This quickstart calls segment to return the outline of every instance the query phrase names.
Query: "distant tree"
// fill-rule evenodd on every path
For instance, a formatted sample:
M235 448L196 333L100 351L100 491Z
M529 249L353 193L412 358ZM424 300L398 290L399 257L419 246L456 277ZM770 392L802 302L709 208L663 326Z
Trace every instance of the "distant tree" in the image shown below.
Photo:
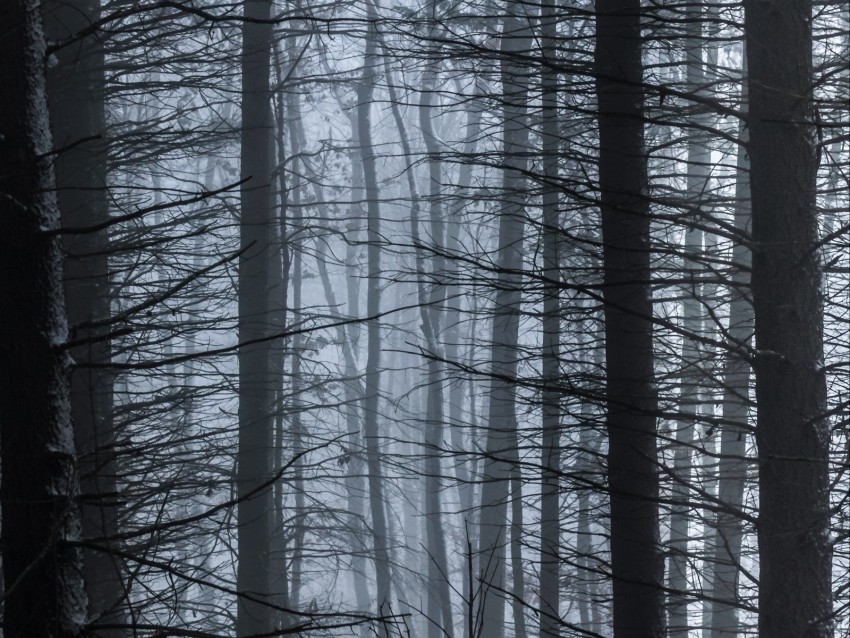
M373 0L365 0L367 21L362 74L357 83L357 127L363 170L367 217L367 298L366 302L367 354L363 403L363 424L375 568L376 574L377 616L389 615L391 611L391 581L384 479L381 457L379 415L381 384L381 322L377 316L381 310L381 203L377 170L377 154L373 141L372 120L373 98L379 68L377 23L378 16ZM389 636L389 627L385 622L381 630L384 636Z
M541 33L541 139L544 182L542 219L543 267L544 285L542 331L542 417L540 533L540 638L558 638L560 634L560 574L561 552L560 495L561 446L560 337L561 322L560 303L560 254L559 193L556 187L558 176L559 141L557 50L558 7L556 3L541 5L540 29Z
M720 427L720 458L718 464L718 498L720 506L709 548L713 564L709 607L711 616L708 625L710 638L735 638L740 632L737 604L743 537L743 518L741 514L747 477L748 416L752 369L746 350L752 347L753 329L753 303L747 294L750 278L751 250L745 241L737 241L733 247L728 336L732 349L727 353L723 371L722 423ZM736 154L737 166L734 208L734 228L745 238L751 231L750 217L749 162L747 147L749 133L744 121L739 126L739 146ZM743 85L742 106L746 109L746 81Z
M518 348L525 221L527 155L529 134L528 125L528 89L527 70L521 62L521 56L528 53L531 43L532 16L526 14L531 8L511 1L503 21L500 39L500 65L503 133L501 197L499 213L498 250L495 261L498 271L491 329L490 364L490 399L482 477L479 543L480 618L482 635L500 638L506 629L505 607L508 591L506 546L520 540L509 538L508 503L520 497L510 490L520 485L518 480L511 480L518 452L516 404L516 380L520 356ZM522 604L515 606L514 624L522 626ZM514 592L517 600L522 601L522 593Z

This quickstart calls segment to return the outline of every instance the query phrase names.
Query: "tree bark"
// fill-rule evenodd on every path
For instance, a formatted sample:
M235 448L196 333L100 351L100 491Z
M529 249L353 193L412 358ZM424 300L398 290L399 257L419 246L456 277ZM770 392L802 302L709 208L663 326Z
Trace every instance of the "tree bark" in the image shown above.
M752 285L755 322L756 357L755 362L760 509L758 535L760 557L759 634L773 638L820 638L832 635L831 565L828 458L830 434L826 417L826 386L823 356L823 318L816 204L817 142L813 96L811 0L749 0L744 4L748 73L753 246Z
M643 145L643 101L640 21L641 9L639 0L598 0L596 7L597 26L595 59L600 146L599 161L603 249L606 368L606 423L608 434L608 480L611 514L611 565L613 584L613 626L615 638L661 638L664 634L662 595L663 557L659 549L658 512L658 478L656 452L656 395L653 365L650 236L646 157Z
M105 230L65 236L62 242L65 254L64 279L71 340L81 343L70 351L77 365L71 376L71 408L81 485L82 534L85 539L96 539L97 548L85 550L85 581L92 623L122 624L126 622L124 604L125 592L120 561L110 553L111 540L118 532L118 508L114 424L112 418L112 374L107 365L111 360L111 344L108 337L110 310L109 269L108 263L109 241ZM47 71L48 94L54 145L58 152L54 161L58 203L63 226L77 228L96 225L108 220L104 59L103 48L97 35L77 36L100 17L99 0L87 0L72 6L57 0L49 0L42 8L48 40L62 45L55 54L56 64ZM99 630L98 635L110 638L124 635L124 629Z
M45 42L39 1L13 0L0 4L0 24L8 25L0 42L0 87L0 126L0 326L0 446L4 604L3 630L8 637L33 636L76 637L82 635L87 618L82 552L79 548L81 521L78 508L79 482L71 416L67 319L62 284L62 256L56 231L60 223L51 157L52 144L46 99Z
M269 83L272 31L270 20L271 0L244 0L244 15L249 19L243 23L241 177L247 180L241 187L240 254L238 283L239 337L239 423L236 491L239 502L237 514L238 536L237 588L238 592L236 634L240 637L271 631L273 615L267 604L270 594L268 562L270 557L271 488L265 484L270 478L272 420L270 400L272 378L268 343L262 341L268 334L269 311L268 294L271 209L271 128L270 115L271 95Z

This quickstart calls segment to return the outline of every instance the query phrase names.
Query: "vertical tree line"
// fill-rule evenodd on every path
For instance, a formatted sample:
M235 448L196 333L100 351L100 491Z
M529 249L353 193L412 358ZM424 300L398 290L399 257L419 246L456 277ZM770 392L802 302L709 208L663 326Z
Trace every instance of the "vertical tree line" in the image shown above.
M213 636L344 635L496 637L829 636L848 629L848 339L850 15L842 3L754 0L737 3L549 2L304 2L280 0L142 4L119 0L11 0L0 7L0 317L1 625L5 636Z

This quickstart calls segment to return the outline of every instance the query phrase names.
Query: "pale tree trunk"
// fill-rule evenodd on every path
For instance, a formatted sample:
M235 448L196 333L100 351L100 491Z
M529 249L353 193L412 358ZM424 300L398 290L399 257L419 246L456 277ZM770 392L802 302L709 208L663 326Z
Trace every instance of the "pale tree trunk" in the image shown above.
M247 180L241 187L240 254L238 277L239 389L237 470L236 474L238 554L237 587L238 591L236 633L239 638L270 631L274 617L268 605L270 590L269 560L270 556L271 489L267 483L271 477L270 467L272 423L269 397L271 390L270 350L267 342L269 314L268 294L271 209L271 134L270 127L271 95L269 83L272 31L270 20L271 0L245 0L243 7L248 20L243 23L241 177Z
M476 93L468 110L463 153L465 160L460 167L454 201L451 205L446 230L446 254L450 256L446 268L446 314L443 345L444 355L449 367L461 362L460 337L461 297L463 288L459 282L460 269L454 256L460 257L465 202L472 182L472 157L476 151L481 119L481 108L476 106L481 96L480 82L475 78ZM461 517L465 524L465 531L472 535L476 527L472 519L474 515L474 489L469 451L474 448L473 428L463 420L463 404L465 388L472 389L472 381L461 377L461 373L455 372L448 386L448 417ZM470 574L476 572L463 567L462 572L462 583L461 596L463 601L470 601L473 589ZM456 535L456 553L463 556L467 549L467 540L474 545L474 539ZM463 626L468 627L470 622L468 604L462 604ZM466 430L470 431L468 437L463 434Z
M576 531L576 545L579 583L577 594L581 628L596 633L602 633L602 617L600 599L598 551L594 542L595 537L593 523L598 506L593 501L593 489L588 483L592 482L599 473L599 463L594 460L599 451L599 443L595 431L591 429L589 423L596 418L588 401L584 401L581 410L581 428L579 436L579 457L576 462L575 470L581 479L579 486ZM602 363L601 348L591 346L594 350L594 361L598 370Z
M111 539L118 532L118 508L114 425L112 417L112 375L107 365L111 360L111 344L106 334L109 330L110 304L108 257L109 242L105 229L67 236L62 240L65 253L64 276L71 340L81 343L71 351L78 366L71 375L71 411L79 462L83 538L95 540L97 547L85 550L85 581L91 619L94 623L125 624L125 592L120 561L110 553ZM59 152L54 162L58 203L63 226L80 229L103 223L109 216L106 186L106 136L103 51L96 34L80 38L76 35L100 17L98 0L88 0L72 6L52 0L42 6L48 40L62 45L55 55L57 64L48 70L48 93L54 145ZM124 629L99 630L105 638L124 636Z
M738 514L743 506L744 491L747 474L747 429L751 366L747 355L751 347L754 327L753 310L749 295L751 253L747 240L751 230L750 216L749 161L747 149L749 133L745 124L740 122L735 201L734 225L742 238L733 246L728 337L730 349L727 355L723 372L722 423L720 427L720 453L718 465L718 500L720 505L709 549L713 552L709 632L709 638L737 638L739 631L737 607L743 528L743 518ZM742 88L742 108L747 109L746 79Z
M425 349L431 356L427 364L425 407L424 465L425 507L424 528L426 540L427 604L426 612L427 632L433 638L443 635L453 636L453 627L446 547L441 512L440 495L442 491L440 454L444 419L441 353L437 338L441 321L443 286L436 281L443 270L444 259L435 258L432 273L433 291L428 293L424 246L420 231L421 201L415 178L415 170L410 141L385 47L381 42L384 49L383 66L390 98L390 106L398 131L403 154L407 167L406 173L411 202L411 231L414 247L417 294L421 328L425 342ZM432 128L432 99L435 88L436 70L430 63L423 76L422 98L418 109L421 127L429 155L428 163L430 180L429 198L433 246L442 246L440 186L441 164ZM400 584L400 579L394 578L396 585Z
M419 120L428 156L429 184L429 209L431 225L431 244L438 250L432 260L432 289L426 299L424 265L417 268L423 333L426 337L426 346L432 355L427 362L428 391L426 411L425 448L425 504L428 559L428 638L452 638L454 634L449 581L449 573L442 517L442 466L440 458L443 445L444 411L442 354L438 342L443 317L446 290L442 282L445 275L445 259L438 254L444 249L445 227L442 204L442 163L439 156L439 147L433 131L433 118L434 100L438 75L437 61L436 28L431 28L431 58L427 61L423 73L419 111ZM418 227L418 220L413 219L410 224ZM413 175L412 166L407 173ZM393 102L397 113L399 106ZM410 158L409 148L405 154ZM425 260L417 257L419 263ZM418 247L420 253L425 249Z
M542 420L540 534L540 638L558 638L560 634L560 583L559 572L561 545L559 479L561 453L560 438L560 326L559 287L560 279L558 194L555 186L559 173L558 166L559 140L557 94L558 90L557 57L557 4L541 5L542 66L541 70L542 98L541 129L544 182L542 221L543 266L544 288L543 304L542 383Z
M348 468L345 481L348 511L351 517L352 582L358 610L367 612L370 605L370 597L366 571L366 557L369 553L364 522L365 508L363 472L364 468L363 455L364 445L361 429L362 416L360 400L366 390L359 376L358 353L361 331L360 323L355 322L345 326L343 343L345 416L347 433L344 463ZM364 217L363 202L365 198L362 159L356 112L349 110L348 117L351 128L351 136L349 155L352 173L351 186L351 204L346 225L346 255L345 259L347 303L346 316L350 318L360 317L360 267L358 254L359 220ZM364 624L360 629L361 638L366 638L370 628Z
M273 333L282 333L286 326L286 314L289 303L288 283L291 269L287 240L288 209L286 180L283 168L286 161L286 108L283 81L283 63L278 44L272 43L276 89L276 95L273 101L274 142L271 146L275 153L277 180L273 182L272 202L276 205L277 211L272 212L269 229L268 296L270 326ZM269 563L269 590L272 602L279 608L290 608L290 583L288 569L288 549L286 545L286 483L279 480L273 486L272 500L273 514L270 518ZM281 337L269 341L270 372L269 397L273 426L272 471L276 477L282 472L285 465L288 439L284 420L285 339ZM286 626L293 620L279 609L274 611L275 625Z
M519 272L523 264L523 241L526 192L526 181L523 173L528 166L524 155L528 150L526 70L512 57L527 51L531 47L529 19L520 5L510 3L501 36L501 64L504 134L502 200L499 222L497 287L492 327L490 401L482 480L479 544L479 580L481 589L478 593L482 636L502 638L505 626L506 568L506 546L509 541L507 506L509 497L512 461L516 455L517 427L515 412L516 387L514 381L518 364L518 341L522 278Z
M289 134L291 157L287 165L290 181L287 197L287 206L292 210L289 220L292 229L288 235L287 247L291 250L292 305L291 312L293 326L300 326L303 317L302 304L303 259L302 253L303 217L301 210L301 178L303 164L300 159L302 147L299 131L301 120L300 98L296 89L286 91L286 121ZM289 597L292 609L299 609L302 581L303 546L306 532L305 509L304 472L303 461L299 458L293 463L292 489L294 494L293 529L292 537ZM291 446L293 455L300 455L304 449L304 434L302 414L304 406L300 396L302 385L302 352L304 347L302 334L292 338L291 370L292 386ZM289 81L297 85L298 71L297 38L291 37L288 44Z
M60 224L54 186L45 74L45 42L39 1L17 0L0 3L0 24L7 25L0 41L0 119L4 135L0 148L0 326L0 462L2 469L0 496L3 526L4 634L11 637L26 636L79 637L87 620L83 557L79 546L81 526L77 462L71 418L68 331L62 282L62 257L58 237L53 233Z
M670 638L689 638L688 602L690 598L689 559L691 484L694 478L694 457L693 450L695 425L700 403L700 375L701 355L699 341L703 328L703 287L698 281L701 276L698 259L703 251L703 232L700 228L705 213L710 157L708 138L701 129L695 128L689 131L687 167L686 218L684 229L683 264L683 276L691 282L683 290L681 327L684 333L682 339L679 410L682 415L676 426L671 493L672 505L671 509L668 574L668 622ZM702 6L695 3L686 9L687 20L685 46L687 91L698 94L704 82L702 55ZM695 104L694 109L703 109Z
M357 363L358 344L360 343L361 327L359 323L351 323L345 329L348 353L345 357L344 373L346 381L344 391L346 406L347 443L350 461L346 484L349 511L352 517L352 532L355 542L352 546L352 577L358 609L362 611L368 611L370 598L366 575L368 547L365 541L365 524L364 482L361 476L364 468L363 455L364 442L361 432L363 417L357 401L365 393L365 387L359 379L359 367ZM348 241L346 245L347 317L354 318L360 317L360 268L357 251L358 220L362 218L362 202L365 197L364 193L362 163L358 129L356 118L352 115L351 165L352 171L352 213L346 227ZM368 629L365 625L361 627L361 638L365 638Z
M596 7L596 46L595 57L600 139L599 168L603 247L606 368L606 423L608 434L608 482L611 512L610 531L614 638L661 638L664 634L663 595L663 556L659 548L658 507L659 480L657 466L656 417L657 402L653 365L650 236L646 157L643 145L643 100L640 22L641 9L639 0L598 0Z
M832 636L831 549L828 533L830 515L828 459L830 434L826 417L826 387L823 354L823 321L816 199L816 182L818 158L813 95L811 0L794 0L782 3L746 0L745 17L748 76L753 245L752 274L756 352L755 364L759 477L759 634L773 638L818 638Z
M512 580L511 599L514 624L514 638L527 638L527 630L525 616L525 610L528 603L525 598L525 574L522 551L522 538L524 534L522 486L522 473L520 468L518 455L515 451L511 458L512 463L510 484L511 492L511 514L510 537L511 570ZM519 444L514 444L515 450Z
M375 23L377 15L371 0L366 0L368 25L362 77L357 87L358 130L363 167L367 210L367 336L367 358L365 376L365 394L363 404L364 426L375 567L376 573L377 615L384 616L391 612L390 567L382 469L381 465L379 414L381 375L381 325L377 316L380 311L381 241L380 217L381 212L375 153L372 141L371 120L372 99L377 71L377 35ZM381 632L389 637L389 625L383 622Z

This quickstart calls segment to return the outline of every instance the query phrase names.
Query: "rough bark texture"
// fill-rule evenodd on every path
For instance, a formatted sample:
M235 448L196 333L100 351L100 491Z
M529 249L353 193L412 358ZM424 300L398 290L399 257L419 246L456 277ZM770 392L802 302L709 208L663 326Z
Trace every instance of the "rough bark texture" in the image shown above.
M645 152L643 148L643 103L640 28L640 4L638 0L599 0L596 5L597 27L595 59L597 79L600 147L599 167L603 245L607 392L608 470L611 517L611 565L613 584L613 626L615 638L660 638L664 633L662 597L663 561L658 539L658 477L656 461L655 412L657 403L653 372L650 243Z
M752 288L755 315L757 426L760 513L758 534L760 557L759 634L773 638L818 638L832 635L831 608L831 549L828 537L829 511L828 453L829 446L822 330L821 267L819 261L816 202L817 143L812 98L811 0L747 0L745 18L748 71L753 247Z
M85 551L85 578L91 621L95 624L125 624L125 593L120 562L110 551L111 539L118 532L118 507L114 426L112 418L112 373L104 365L111 361L111 346L108 339L110 308L108 257L108 239L105 230L66 235L62 242L65 254L64 279L71 340L81 344L71 350L76 366L71 375L71 410L79 461L83 537L99 546ZM99 18L98 0L87 0L72 6L65 2L50 0L42 8L48 40L62 45L55 55L55 64L47 72L49 105L56 157L54 162L58 202L63 227L80 229L102 223L108 219L104 87L104 58L99 39L93 35L81 38L75 37ZM125 635L122 629L98 630L98 636L115 637Z
M0 445L4 600L4 636L63 637L81 636L86 619L82 553L73 543L79 541L81 524L77 503L79 488L70 405L68 335L62 284L62 261L58 237L46 233L59 227L59 217L49 153L52 147L46 99L45 46L39 2L31 0L0 2L0 24L5 25L0 42L0 195L0 343Z
M269 580L271 489L263 484L270 480L270 456L272 425L269 401L271 373L268 342L255 342L268 334L269 311L267 294L271 211L270 87L269 82L272 27L267 23L247 21L243 24L241 177L247 180L241 188L240 246L238 306L239 310L239 435L236 486L239 503L237 515L238 535L238 556L237 587L239 594L237 609L237 637L248 636L270 631L273 615L265 604L269 595ZM244 9L245 16L261 21L270 19L270 0L245 0Z

